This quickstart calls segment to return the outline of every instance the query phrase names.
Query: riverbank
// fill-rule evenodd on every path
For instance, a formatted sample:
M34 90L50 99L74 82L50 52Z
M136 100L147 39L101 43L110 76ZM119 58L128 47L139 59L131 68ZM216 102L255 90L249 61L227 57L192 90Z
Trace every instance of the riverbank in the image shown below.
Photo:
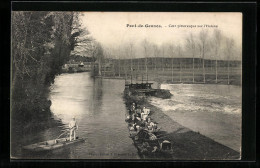
M170 140L173 146L173 150L172 159L177 160L234 160L240 158L240 154L236 151L221 144L203 135L198 132L195 132L190 129L183 126L178 123L165 114L164 114L162 110L152 105L148 102L146 97L140 97L135 96L135 97L131 96L126 98L126 105L128 106L131 102L135 102L139 105L144 106L151 109L151 117L155 122L159 123L157 126L161 128L163 136L169 140Z
M240 79L235 79L230 81L229 84L228 83L227 79L218 79L217 83L215 80L215 76L210 76L206 79L205 83L203 82L203 78L202 77L193 82L191 78L184 80L180 81L175 75L174 80L168 79L171 77L166 78L162 77L150 77L149 75L149 81L154 81L158 82L162 84L212 84L225 85L230 85L241 86L241 82ZM103 76L100 78L107 79L123 79L129 81L131 80L130 76L126 77L118 76ZM139 79L138 81L137 81L133 79L132 80L132 82L134 83L138 82L139 83L143 82ZM142 81L145 82L147 81L145 80ZM239 78L238 76L237 78Z

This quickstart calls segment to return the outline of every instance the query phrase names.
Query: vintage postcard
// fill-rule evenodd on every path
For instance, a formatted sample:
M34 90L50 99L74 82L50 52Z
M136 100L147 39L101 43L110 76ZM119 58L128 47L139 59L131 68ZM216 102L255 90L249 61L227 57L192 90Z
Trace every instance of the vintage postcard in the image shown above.
M129 159L140 160L144 159L165 160L241 160L242 111L242 13L234 12L86 12L22 11L12 11L11 16L11 133L10 159Z

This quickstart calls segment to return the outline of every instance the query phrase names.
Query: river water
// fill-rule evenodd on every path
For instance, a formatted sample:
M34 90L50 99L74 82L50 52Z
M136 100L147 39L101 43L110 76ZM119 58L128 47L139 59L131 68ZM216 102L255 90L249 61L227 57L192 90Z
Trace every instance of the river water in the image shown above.
M52 102L51 109L53 113L55 121L62 123L59 127L54 127L34 133L25 137L21 134L18 143L14 142L12 150L14 154L11 158L30 159L138 159L137 150L129 136L127 125L125 122L125 117L127 110L123 100L124 80L92 78L88 72L83 73L63 74L56 77L54 83L50 88L49 98ZM162 109L164 113L176 121L185 126L235 150L239 152L241 144L241 87L224 85L207 85L175 84L171 85L162 83L161 88L170 90L173 95L172 99L162 99L153 97L149 98L152 104ZM79 126L77 133L79 137L86 138L86 142L81 143L44 153L26 153L21 150L21 146L57 138L67 126L73 116L75 116Z
M241 87L237 86L227 85L212 85L194 84L196 85L188 84L164 84L160 86L163 89L169 89L173 95L171 99L165 100L157 98L151 98L151 103L156 106L162 109L164 113L182 125L193 130L202 134L212 139L237 151L241 151L241 131L242 115L241 111L242 91Z
M62 122L63 126L48 129L30 136L29 138L25 138L24 143L29 144L56 138L67 126L73 116L75 116L79 126L77 133L78 137L86 138L86 142L76 144L72 146L50 152L34 154L23 153L18 157L25 158L58 159L135 159L139 158L136 148L134 147L132 139L129 138L129 132L125 121L125 117L127 110L123 100L124 80L102 79L98 78L94 79L90 77L90 73L85 73L63 74L57 77L56 78L54 83L51 87L49 98L52 102L51 109L54 115L55 120Z

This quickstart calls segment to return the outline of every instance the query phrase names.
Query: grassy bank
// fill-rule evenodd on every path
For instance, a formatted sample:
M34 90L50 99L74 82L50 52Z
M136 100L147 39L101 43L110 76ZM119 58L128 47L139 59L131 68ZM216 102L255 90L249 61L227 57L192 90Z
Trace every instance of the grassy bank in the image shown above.
M203 69L196 69L193 71L194 70L190 68L182 69L181 72L178 68L172 69L174 70L168 69L161 69L157 68L159 69L154 70L156 69L149 70L147 75L145 70L139 70L132 72L132 80L135 84L135 81L146 81L148 76L148 81L156 81L162 83L189 83L193 84L204 83ZM229 75L227 68L223 67L222 67L218 69L217 81L216 78L216 73L214 69L210 68L206 68L205 71L205 84L224 84L237 85L241 85L241 69L232 67L234 68L231 69ZM129 71L123 71L119 73L115 73L111 71L104 71L102 74L104 78L120 78L127 79L129 82L131 79L131 72ZM194 81L193 78L193 73L194 75Z
M200 134L199 132L195 132L181 125L175 121L165 114L164 114L162 110L150 104L147 97L143 96L126 96L125 99L126 106L129 107L132 102L138 103L136 105L144 106L151 109L151 118L158 123L158 126L161 127L162 133L167 140L170 140L173 145L173 150L172 159L177 160L232 160L241 158L239 152L233 150L205 136Z

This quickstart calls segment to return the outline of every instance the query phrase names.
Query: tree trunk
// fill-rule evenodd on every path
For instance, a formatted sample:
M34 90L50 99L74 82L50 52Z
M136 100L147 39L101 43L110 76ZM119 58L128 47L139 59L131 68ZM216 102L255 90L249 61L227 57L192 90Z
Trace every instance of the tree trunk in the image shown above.
M126 60L124 60L124 69L125 73L124 71L125 75L125 79L127 79L127 75L126 64Z
M98 65L98 75L101 76L101 62L99 58Z
M180 73L179 71L180 82L182 82L182 70L181 59L180 62Z
M113 75L115 78L115 59L113 62Z
M193 84L194 82L194 53L193 55Z
M145 63L146 71L146 75L148 73L147 64L147 58L145 58Z
M171 67L172 71L172 83L173 81L173 57L172 60L172 69Z
M133 69L132 57L131 60L131 73Z
M139 72L139 59L137 59L137 66Z
M163 58L162 59L162 63L161 61L162 65L161 66L163 71L164 71Z
M132 59L131 57L131 69L130 70L131 74L130 72L131 76L131 84L132 82L133 72L133 68Z
M155 70L157 70L156 59L156 57L154 62L155 66Z
M93 75L92 73L93 77L96 76L96 69L95 64L96 63L92 62L92 71Z
M215 82L218 83L218 61L216 59L216 71L215 75L216 73L216 78Z
M203 65L203 81L205 84L205 69L204 56L204 46L203 44L203 50L202 52L203 56L202 54L203 59L202 61L204 62L202 63Z
M103 65L100 66L103 67L103 75L105 78L106 72L106 67ZM102 69L102 68L101 67L101 69ZM102 73L102 70L101 71Z
M229 59L228 62L228 86L230 83L230 72Z
M120 58L119 60L119 69L118 67L119 71L119 78L120 76L120 69L121 67L120 62Z
M213 60L209 61L211 62L211 72L213 68Z
M151 66L150 70L153 70L154 66L153 67L154 62L153 64L153 58L151 58Z

